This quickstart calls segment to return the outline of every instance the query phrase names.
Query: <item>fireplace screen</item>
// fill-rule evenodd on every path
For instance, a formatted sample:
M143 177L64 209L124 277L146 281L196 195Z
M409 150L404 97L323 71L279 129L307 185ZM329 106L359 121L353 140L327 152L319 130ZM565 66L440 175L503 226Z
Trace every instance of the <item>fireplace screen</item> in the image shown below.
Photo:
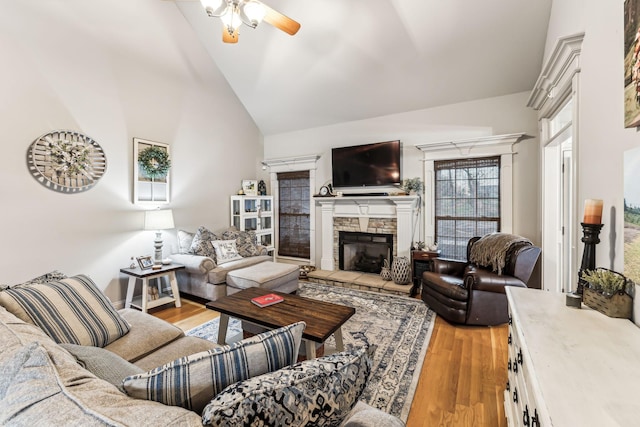
M391 266L392 259L393 247L393 234L381 234L339 231L339 266L340 270L351 271L358 271L370 273L380 273L382 267L386 258Z

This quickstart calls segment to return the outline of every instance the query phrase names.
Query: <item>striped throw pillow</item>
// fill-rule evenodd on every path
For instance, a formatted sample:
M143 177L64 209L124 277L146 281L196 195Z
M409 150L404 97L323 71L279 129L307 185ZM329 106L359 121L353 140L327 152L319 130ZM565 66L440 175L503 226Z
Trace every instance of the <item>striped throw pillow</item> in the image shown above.
M131 397L156 401L167 405L178 406L200 413L213 397L230 385L243 380L277 370L290 365L296 361L303 331L306 325L303 321L288 326L260 334L233 344L184 357L144 373L125 378L123 383L125 391Z
M99 347L103 347L128 333L130 326L119 314L105 295L101 292L90 278L83 274L64 279L45 283L25 285L0 291L0 304L23 321L36 325L58 343L66 343Z

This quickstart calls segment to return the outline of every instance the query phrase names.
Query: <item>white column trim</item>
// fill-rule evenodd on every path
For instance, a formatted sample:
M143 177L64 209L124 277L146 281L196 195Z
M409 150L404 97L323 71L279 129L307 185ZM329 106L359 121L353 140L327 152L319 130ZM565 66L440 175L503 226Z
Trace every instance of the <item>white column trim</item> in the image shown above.
M501 192L501 231L508 233L513 233L513 154L517 153L515 145L522 140L530 137L523 133L508 134L491 136L470 139L433 142L416 145L424 154L425 198L425 242L433 242L435 237L435 210L434 206L435 198L435 176L434 163L438 160L450 160L494 156L501 156L500 178Z
M334 230L334 223L333 219L334 215L334 199L325 199L320 201L316 200L321 206L321 213L322 235L321 239L322 245L321 269L324 270L333 271L335 266L333 244L334 240L333 236Z

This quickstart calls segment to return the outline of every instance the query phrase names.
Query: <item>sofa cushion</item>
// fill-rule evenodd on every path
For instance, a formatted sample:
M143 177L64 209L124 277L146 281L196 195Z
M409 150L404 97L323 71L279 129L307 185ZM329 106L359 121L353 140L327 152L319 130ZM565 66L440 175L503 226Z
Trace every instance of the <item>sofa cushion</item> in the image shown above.
M357 349L305 361L290 367L234 384L218 395L206 406L202 414L203 425L222 426L255 425L336 426L346 418L365 388L371 371L373 349L365 346Z
M63 343L59 345L74 356L80 366L86 369L97 377L104 380L117 387L123 392L122 382L126 377L144 372L144 370L129 362L114 353L99 347L87 346L83 346Z
M163 346L143 357L135 361L135 365L141 369L141 372L145 372L160 366L171 362L183 356L198 353L220 347L221 346L211 341L196 337L188 336L184 336Z
M253 265L267 261L272 261L273 257L266 255L261 255L259 256L243 258L216 267L208 273L208 282L212 284L221 284L226 282L228 272Z
M234 228L223 231L222 238L226 240L235 240L239 254L243 257L250 257L260 255L260 251L256 245L257 239L254 231L240 231Z
M279 289L285 285L292 284L286 287L292 290L296 290L299 276L299 265L276 263L269 261L247 267L230 271L227 275L227 285L234 288L241 289L245 289L251 287L259 287L265 289Z
M229 385L248 378L276 370L293 363L296 359L303 331L306 325L303 321L288 326L264 333L237 343L184 357L145 373L129 377L124 380L124 388L129 395L136 398L153 400L169 405L181 406L200 413L211 399Z
M133 363L162 347L184 336L183 331L179 328L158 318L149 315L133 309L123 309L118 312L131 326L130 332L123 337L109 344L105 349L115 353L128 361Z
M118 313L107 298L97 287L90 278L84 275L79 275L73 277L47 283L26 285L3 290L0 294L0 304L24 321L35 324L57 342L103 347L129 332L129 325Z
M189 253L203 256L208 257L212 259L216 262L216 257L215 250L212 244L212 241L219 240L218 236L203 226L198 228L198 229L194 237L190 248L189 249Z
M177 234L178 246L178 252L182 254L188 254L192 244L196 233L189 232L184 230L178 230Z
M180 408L171 408L157 403L131 399L106 382L99 379L75 363L58 365L49 350L37 343L29 343L13 356L0 362L0 372L10 374L1 378L8 384L7 388L0 396L0 425L13 426L33 426L37 425L62 426L120 426L125 425L148 426L166 425L197 426L202 424L198 415ZM71 359L73 359L68 353L61 350Z
M239 255L237 249L235 240L218 240L211 242L215 250L217 263L218 265L222 265L229 262L237 260L244 258Z

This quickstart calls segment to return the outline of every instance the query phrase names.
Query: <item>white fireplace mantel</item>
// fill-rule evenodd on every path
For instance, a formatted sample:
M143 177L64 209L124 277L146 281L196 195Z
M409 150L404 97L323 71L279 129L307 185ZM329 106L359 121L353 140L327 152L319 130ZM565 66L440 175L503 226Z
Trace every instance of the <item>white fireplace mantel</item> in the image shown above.
M361 227L366 227L369 218L395 218L397 222L397 256L409 256L412 239L412 232L413 216L418 210L419 196L344 196L342 197L315 197L316 203L321 206L322 241L322 248L321 269L331 271L335 269L334 250L334 217L346 217L359 218Z

